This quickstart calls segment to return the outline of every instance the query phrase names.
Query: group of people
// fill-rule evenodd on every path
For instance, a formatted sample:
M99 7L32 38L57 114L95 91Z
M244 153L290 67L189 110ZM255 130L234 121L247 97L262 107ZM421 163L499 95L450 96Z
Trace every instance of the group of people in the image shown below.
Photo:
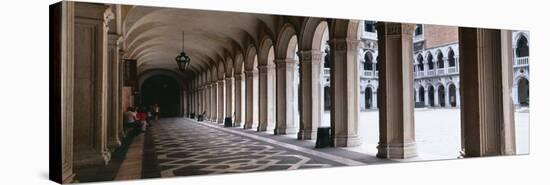
M124 127L127 128L133 128L134 133L141 133L146 131L146 128L152 126L152 121L154 120L158 120L159 116L159 105L155 104L151 106L135 107L128 107L127 110L124 115L125 117L125 123Z

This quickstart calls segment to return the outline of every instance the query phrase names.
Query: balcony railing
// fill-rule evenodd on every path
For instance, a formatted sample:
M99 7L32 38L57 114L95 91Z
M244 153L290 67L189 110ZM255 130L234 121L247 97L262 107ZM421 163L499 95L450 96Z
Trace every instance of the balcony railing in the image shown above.
M323 73L324 76L330 76L330 68L324 68Z
M447 69L447 74L454 74L458 73L458 71L456 67L450 67L448 68Z
M435 76L436 72L436 71L432 69L433 70L428 70L427 72L427 76Z
M444 75L445 73L445 72L444 68L440 68L438 69L437 70L437 75Z
M515 58L514 65L514 67L525 67L529 65L529 56L525 56L527 57L519 57Z

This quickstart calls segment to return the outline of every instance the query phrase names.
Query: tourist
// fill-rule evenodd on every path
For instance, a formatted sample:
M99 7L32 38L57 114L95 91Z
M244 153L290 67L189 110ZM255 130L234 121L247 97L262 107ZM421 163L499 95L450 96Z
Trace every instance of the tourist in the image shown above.
M146 131L147 123L147 118L146 107L141 107L138 112L136 117L137 119L139 124L138 124L141 128L141 132L145 132Z
M159 114L160 108L158 104L154 104L153 107L154 111L153 109L154 112L155 120L158 120L159 118Z
M146 119L149 127L152 126L152 121L154 117L153 110L154 110L153 106L148 106L147 109L147 119Z

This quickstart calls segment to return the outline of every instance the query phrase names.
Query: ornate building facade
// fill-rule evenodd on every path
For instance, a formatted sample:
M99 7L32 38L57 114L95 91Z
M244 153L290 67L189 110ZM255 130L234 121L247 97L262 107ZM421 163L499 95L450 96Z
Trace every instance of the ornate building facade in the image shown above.
M460 107L460 92L459 64L458 27L448 26L417 24L412 42L413 42L414 62L414 87L415 107L451 108L456 107ZM378 73L379 67L377 61L378 54L377 35L374 21L364 21L362 26L361 47L358 58L358 65L360 65L360 106L362 111L375 110L379 107L378 102ZM528 107L529 103L529 32L521 31L513 31L513 38L514 62L513 69L514 77L513 92L512 96L515 107ZM323 84L325 97L324 106L325 110L330 110L330 97L328 96L330 87L330 65L327 63L328 57L325 58L324 78L321 83Z

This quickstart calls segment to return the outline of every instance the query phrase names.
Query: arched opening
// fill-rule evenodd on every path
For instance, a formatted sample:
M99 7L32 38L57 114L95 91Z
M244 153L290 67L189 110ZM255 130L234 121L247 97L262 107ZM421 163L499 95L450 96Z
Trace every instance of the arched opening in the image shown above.
M331 105L330 91L330 87L329 86L325 86L324 89L324 111L330 111Z
M450 84L448 88L449 100L449 102L452 107L456 107L457 103L456 90L456 86L454 84Z
M163 75L157 75L149 78L144 81L141 87L141 103L141 107L147 106L151 106L157 104L160 108L160 117L171 117L178 116L180 112L180 89L179 85L177 81L171 77Z
M364 64L363 69L368 71L372 71L373 69L373 57L371 53L367 51L364 56L365 63Z
M518 102L520 105L521 106L529 106L529 82L525 77L524 79L523 77L518 80Z
M455 55L454 51L451 49L450 48L448 55L448 63L449 67L455 67L456 64Z
M521 35L517 42L516 49L516 56L519 57L525 57L529 56L529 46L527 38L523 35Z
M434 107L435 105L435 90L433 86L431 84L428 88L428 97L429 101L428 99L429 103L428 101L430 107Z
M428 68L429 70L433 70L434 68L434 64L433 57L431 53L428 53L427 59L428 63Z
M445 90L443 85L439 85L438 90L438 94L439 106L441 107L445 107Z
M371 109L373 108L372 101L372 89L369 87L368 86L365 90L365 103L366 109Z
M441 52L438 52L437 57L437 67L440 68L444 68L444 65L443 56Z
M420 86L419 89L419 102L424 102L425 100L425 90L423 86ZM423 106L423 103L422 104Z
M419 71L424 71L424 60L422 55L420 54L418 54L417 59L418 63L418 67Z

